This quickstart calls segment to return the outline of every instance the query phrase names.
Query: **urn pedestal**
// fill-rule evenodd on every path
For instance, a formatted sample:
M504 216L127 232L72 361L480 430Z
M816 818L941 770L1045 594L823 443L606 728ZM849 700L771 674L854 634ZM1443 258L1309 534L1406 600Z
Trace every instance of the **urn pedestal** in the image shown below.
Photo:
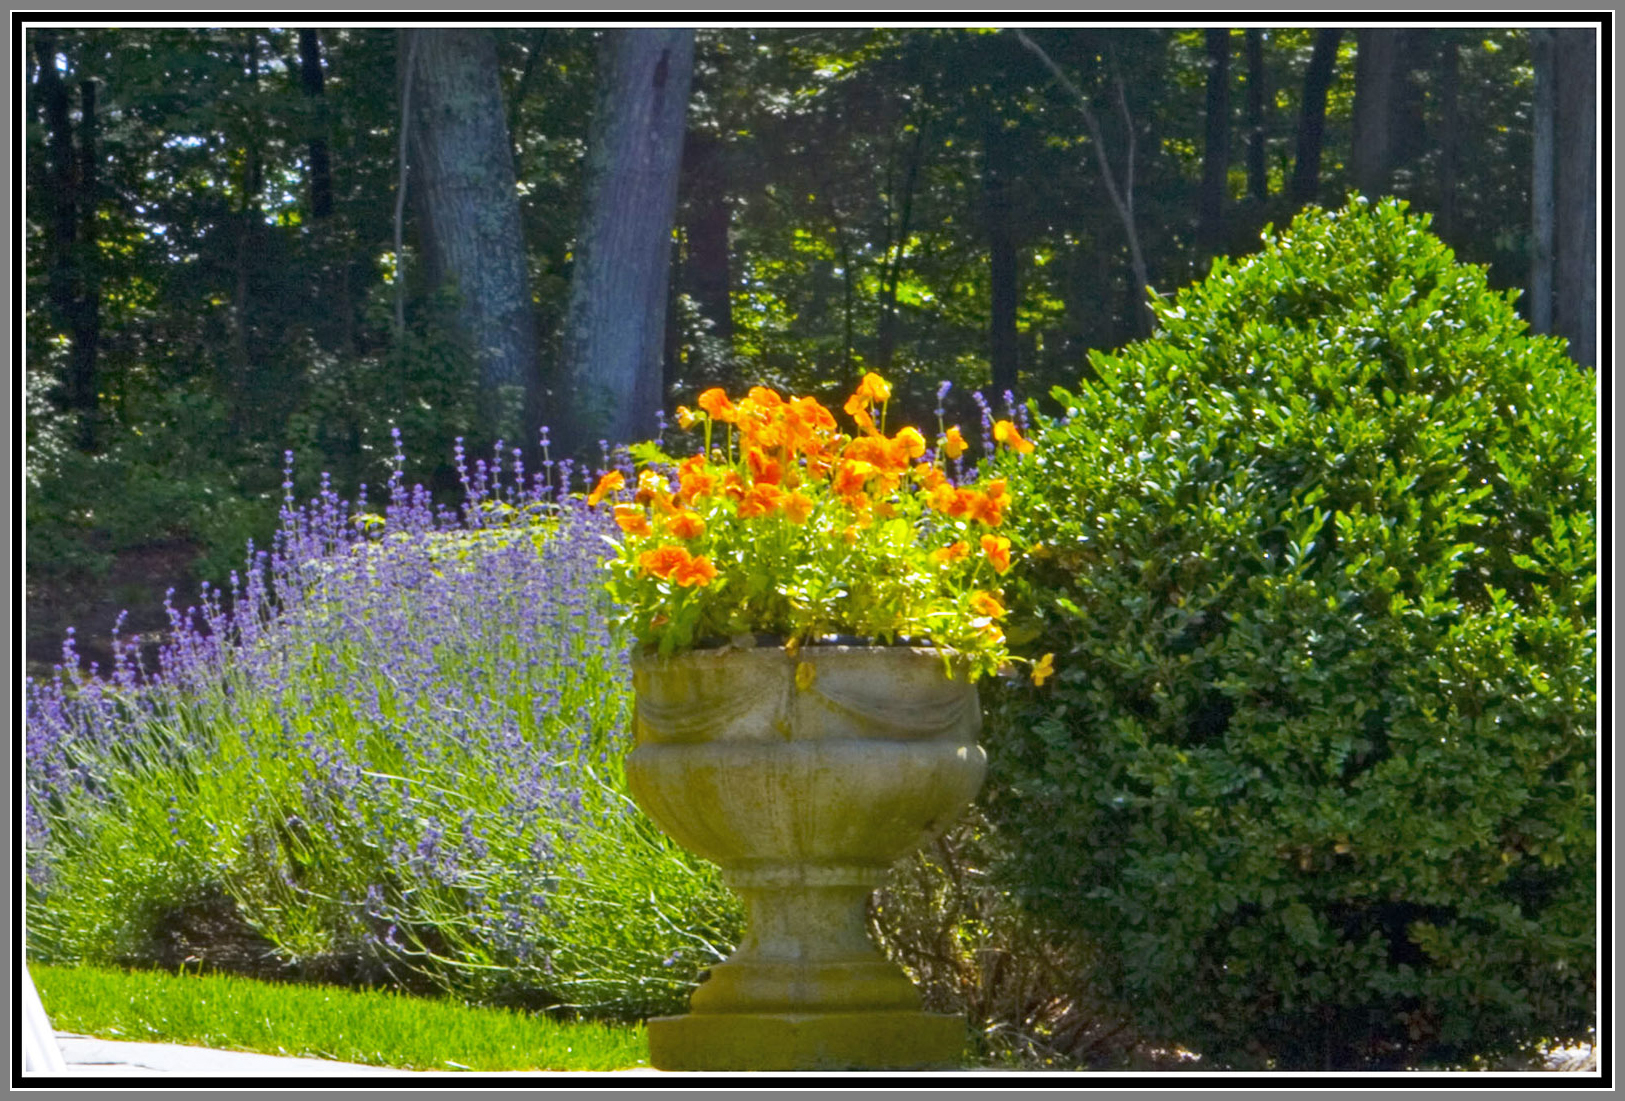
M816 646L792 656L779 648L731 649L635 660L636 746L626 761L628 784L636 802L674 841L721 866L726 884L744 899L748 922L741 944L692 994L690 1014L648 1021L652 1064L661 1069L876 1069L956 1065L965 1047L965 1023L960 1017L922 1012L920 995L899 967L885 959L866 932L867 897L896 861L943 832L973 799L985 773L976 688L961 677L950 680L938 652L915 648Z

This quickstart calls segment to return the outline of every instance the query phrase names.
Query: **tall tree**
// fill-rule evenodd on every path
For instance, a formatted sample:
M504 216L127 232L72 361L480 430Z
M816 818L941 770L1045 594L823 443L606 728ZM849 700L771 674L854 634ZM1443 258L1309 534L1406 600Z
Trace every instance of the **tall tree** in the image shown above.
M407 122L411 169L408 187L419 215L426 279L431 286L453 284L460 296L459 323L474 355L479 381L481 420L486 431L511 441L527 436L542 420L538 350L516 186L494 38L488 30L438 29L400 31L399 58L415 57L405 79L411 82L411 111Z
M332 215L333 203L331 171L328 146L328 125L320 44L317 29L303 28L299 32L301 86L312 109L308 128L309 182L311 213L314 219L324 219Z
M1289 196L1295 206L1314 201L1318 191L1328 93L1336 60L1337 49L1343 33L1340 28L1324 28L1317 32L1311 57L1304 79L1304 88L1298 129L1296 157Z
M691 129L685 137L682 158L683 227L684 261L682 265L682 290L693 299L712 339L708 344L723 354L731 347L734 330L731 299L732 285L729 233L732 214L728 199L727 151L723 142L711 132Z
M1569 342L1569 354L1576 362L1593 367L1597 364L1596 318L1597 102L1597 31L1590 29L1562 29L1555 31L1556 113L1555 247L1556 259L1553 320L1554 330Z
M98 170L96 80L86 78L80 82L81 103L75 158L77 167L78 227L73 247L75 284L71 301L72 351L69 376L71 403L79 411L78 444L82 451L93 452L99 448L101 411L98 363L101 335L101 266L98 259L99 174Z
M1533 133L1531 196L1530 271L1527 308L1531 327L1537 334L1552 333L1552 296L1556 214L1555 201L1556 76L1554 50L1554 30L1537 28L1530 31L1534 83L1532 116Z
M597 96L589 139L585 209L578 239L563 341L561 399L571 411L561 428L561 443L575 452L601 438L623 443L653 435L660 406L671 240L686 112L693 65L694 31L681 29L630 29L609 31L603 40Z
M904 130L913 134L907 142L902 183L896 183L895 156L888 158L887 215L881 252L884 261L879 305L880 315L878 323L876 365L882 371L890 371L897 338L897 307L899 283L913 228L914 202L923 157L928 121L922 116Z
M1198 207L1198 239L1204 252L1217 250L1225 238L1224 211L1229 168L1230 128L1229 73L1230 31L1223 28L1209 28L1205 34L1207 74L1206 88L1205 137Z
M1260 204L1268 200L1268 179L1266 163L1265 119L1267 76L1264 60L1263 31L1257 28L1248 28L1245 37L1247 65L1246 90L1247 159L1248 199Z
M1392 162L1393 131L1392 124L1395 107L1395 92L1399 77L1400 31L1393 29L1365 28L1356 31L1355 91L1351 161L1354 186L1363 194L1375 198L1387 191Z
M1456 202L1461 155L1461 114L1459 106L1460 58L1460 44L1453 33L1446 31L1440 37L1436 81L1440 120L1440 152L1438 177L1439 195L1436 220L1437 233L1447 242L1454 240L1456 227Z
M1126 147L1123 151L1124 175L1121 188L1113 173L1102 130L1089 98L1035 41L1019 29L1015 32L1020 42L1036 56L1076 101L1092 139L1096 156L1100 162L1102 180L1109 199L1122 225L1129 250L1134 282L1129 289L1129 300L1140 308L1128 310L1131 330L1137 336L1149 335L1153 320L1148 298L1150 291L1149 274L1134 213L1136 152L1134 121L1129 110L1125 86L1121 75L1114 76L1113 83L1116 102L1123 121Z
M1011 179L1016 167L1012 162L1012 140L999 119L995 118L988 123L984 145L984 210L990 258L990 356L992 389L996 395L1015 390L1018 377L1018 342L1017 313L1019 302L1019 258L1015 239L1010 196Z

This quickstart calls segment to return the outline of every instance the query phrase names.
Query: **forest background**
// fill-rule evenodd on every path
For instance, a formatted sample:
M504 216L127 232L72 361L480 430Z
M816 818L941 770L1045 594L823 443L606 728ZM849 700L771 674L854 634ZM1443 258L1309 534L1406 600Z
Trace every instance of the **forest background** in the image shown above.
M76 624L81 655L105 663L107 633L123 608L126 633L162 630L166 590L183 606L204 579L219 584L274 530L290 453L295 497L308 497L325 471L343 494L388 480L395 428L406 441L407 476L451 500L457 488L456 449L487 456L499 437L533 463L542 426L552 427L553 458L654 434L658 415L709 387L765 384L835 399L870 369L894 378L905 418L925 422L946 380L953 417L974 420L971 392L1026 399L1078 381L1090 348L1113 348L1150 331L1145 289L1165 295L1205 274L1213 256L1245 254L1307 204L1395 194L1433 216L1432 230L1519 301L1534 330L1567 336L1576 362L1596 366L1597 31L1581 27L705 28L460 27L28 27L18 36L25 199L26 621L29 668L48 669Z

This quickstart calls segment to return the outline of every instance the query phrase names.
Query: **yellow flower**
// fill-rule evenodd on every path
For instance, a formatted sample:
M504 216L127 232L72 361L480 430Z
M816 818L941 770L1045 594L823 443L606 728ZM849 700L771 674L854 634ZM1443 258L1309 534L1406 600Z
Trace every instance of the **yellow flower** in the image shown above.
M970 547L966 542L960 540L946 547L939 548L930 552L931 559L938 564L946 564L963 559L969 555Z
M638 488L634 496L635 501L641 505L649 504L667 491L667 483L665 478L651 470L646 469L639 474L638 481Z
M798 491L792 491L783 502L784 511L791 522L799 525L805 523L814 508L814 503L813 499Z
M967 444L958 427L954 426L948 429L945 437L944 450L950 459L957 459L967 448Z
M795 682L799 690L806 691L813 685L816 679L816 668L813 664L806 662L799 662L796 669Z
M893 441L902 447L909 459L921 457L926 449L926 444L923 436L914 427L906 426L896 433Z
M868 372L857 388L855 395L873 404L883 404L890 400L891 385L874 372Z
M1051 677L1054 671L1053 653L1047 653L1034 664L1031 675L1035 686L1042 686L1045 680Z
M676 417L680 428L686 431L692 428L695 423L699 420L699 416L685 406L678 406L676 410Z
M1014 424L1006 419L994 423L994 438L997 443L1003 443L1021 453L1030 453L1035 449L1033 444L1023 438Z

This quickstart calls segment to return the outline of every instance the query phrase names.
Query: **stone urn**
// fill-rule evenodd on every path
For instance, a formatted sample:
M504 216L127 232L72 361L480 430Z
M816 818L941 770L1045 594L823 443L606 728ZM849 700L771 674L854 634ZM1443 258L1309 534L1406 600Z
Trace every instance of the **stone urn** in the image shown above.
M648 1021L652 1065L667 1070L874 1069L957 1065L967 1037L962 1017L922 1012L920 994L898 966L886 960L867 934L866 902L895 862L942 833L968 805L985 777L985 752L975 743L982 720L976 688L961 675L950 679L938 651L910 647L806 646L793 657L781 647L689 651L668 659L634 659L636 746L625 761L629 788L641 808L676 842L721 866L725 883L746 902L747 926L739 948L692 993L690 1014Z

